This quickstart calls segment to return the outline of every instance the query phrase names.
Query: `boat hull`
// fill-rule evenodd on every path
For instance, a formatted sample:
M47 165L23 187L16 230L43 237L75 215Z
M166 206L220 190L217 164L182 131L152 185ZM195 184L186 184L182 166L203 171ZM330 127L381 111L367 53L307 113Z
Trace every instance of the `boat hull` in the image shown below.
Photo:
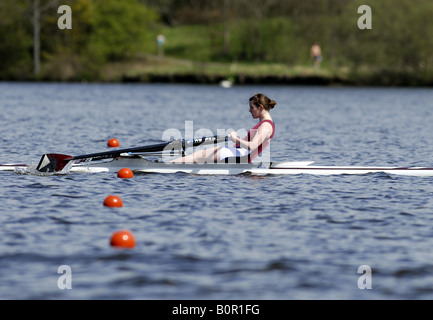
M143 158L135 157L120 157L118 158L95 162L91 161L78 163L72 163L65 168L61 173L92 173L113 172L117 173L121 168L128 168L137 173L158 173L165 174L182 173L202 175L236 175L241 174L264 175L298 175L302 174L321 175L358 175L376 173L383 173L395 175L416 176L424 177L433 176L433 168L423 167L375 167L345 166L341 167L333 166L311 166L312 161L292 162L285 162L273 163L269 166L264 167L257 164L168 164L161 162L149 161ZM35 169L23 164L6 164L0 166L0 171L13 171L21 173L30 172Z
M433 168L417 167L404 168L390 167L353 167L311 166L306 167L277 168L261 169L259 168L250 170L252 174L269 174L286 175L290 174L294 175L299 174L324 175L359 175L377 173L382 173L395 175L416 176L423 177L433 176Z

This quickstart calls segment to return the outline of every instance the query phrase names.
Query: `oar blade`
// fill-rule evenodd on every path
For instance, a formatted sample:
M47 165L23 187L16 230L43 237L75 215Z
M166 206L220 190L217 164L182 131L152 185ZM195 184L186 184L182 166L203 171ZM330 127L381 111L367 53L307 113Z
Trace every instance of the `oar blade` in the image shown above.
M73 158L72 156L63 154L44 154L41 158L37 167L36 168L37 171L41 172L45 172L49 173L54 172L58 172L62 170L66 165L68 161L72 160Z

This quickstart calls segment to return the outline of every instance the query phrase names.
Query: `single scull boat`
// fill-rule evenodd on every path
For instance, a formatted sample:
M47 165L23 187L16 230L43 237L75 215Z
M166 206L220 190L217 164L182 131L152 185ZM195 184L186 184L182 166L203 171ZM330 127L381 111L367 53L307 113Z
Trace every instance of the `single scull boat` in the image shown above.
M325 175L356 175L382 172L388 174L412 176L433 176L433 167L400 167L346 166L313 166L314 161L271 162L267 164L259 163L187 163L183 164L175 163L169 163L159 160L162 155L173 154L173 150L177 150L181 155L186 148L206 144L214 144L226 141L229 138L216 136L189 140L176 140L155 145L125 149L75 156L59 154L47 154L43 155L37 166L22 164L0 164L0 171L14 171L20 173L58 173L63 174L71 172L87 173L116 172L123 168L128 168L134 172L143 173L185 173L203 175L234 175L241 174L264 175L287 175L302 174Z

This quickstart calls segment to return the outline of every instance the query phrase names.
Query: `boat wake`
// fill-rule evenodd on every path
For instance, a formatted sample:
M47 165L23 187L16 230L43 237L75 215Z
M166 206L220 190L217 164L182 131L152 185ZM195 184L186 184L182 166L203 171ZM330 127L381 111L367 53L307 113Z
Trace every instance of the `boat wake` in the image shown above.
M48 174L37 171L36 168L37 164L31 164L33 165L24 166L18 166L13 169L14 173L21 175L32 175L43 176L47 176Z
M16 165L13 169L8 171L12 171L17 174L22 175L44 176L66 175L70 173L70 168L72 167L72 163L69 164L64 167L61 171L55 172L42 172L37 170L38 162L34 161L27 165Z

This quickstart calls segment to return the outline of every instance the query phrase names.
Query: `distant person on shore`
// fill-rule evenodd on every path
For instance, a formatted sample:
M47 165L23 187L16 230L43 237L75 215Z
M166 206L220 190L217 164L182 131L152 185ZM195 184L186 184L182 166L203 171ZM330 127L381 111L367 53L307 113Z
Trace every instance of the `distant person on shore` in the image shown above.
M322 57L322 53L320 45L316 42L311 48L311 56L313 60L313 63L315 68L319 68L323 58Z
M163 48L166 41L166 40L164 36L165 35L159 34L156 39L157 43L158 50L158 54L160 57L164 55L164 48Z
M270 144L275 132L275 126L269 111L274 108L277 103L262 93L257 93L249 99L249 111L254 119L260 120L248 133L246 137L242 138L238 138L236 131L230 132L230 140L236 144L232 147L211 147L203 150L199 150L191 154L184 157L178 158L169 162L178 163L220 163L249 163L262 153L263 150Z

